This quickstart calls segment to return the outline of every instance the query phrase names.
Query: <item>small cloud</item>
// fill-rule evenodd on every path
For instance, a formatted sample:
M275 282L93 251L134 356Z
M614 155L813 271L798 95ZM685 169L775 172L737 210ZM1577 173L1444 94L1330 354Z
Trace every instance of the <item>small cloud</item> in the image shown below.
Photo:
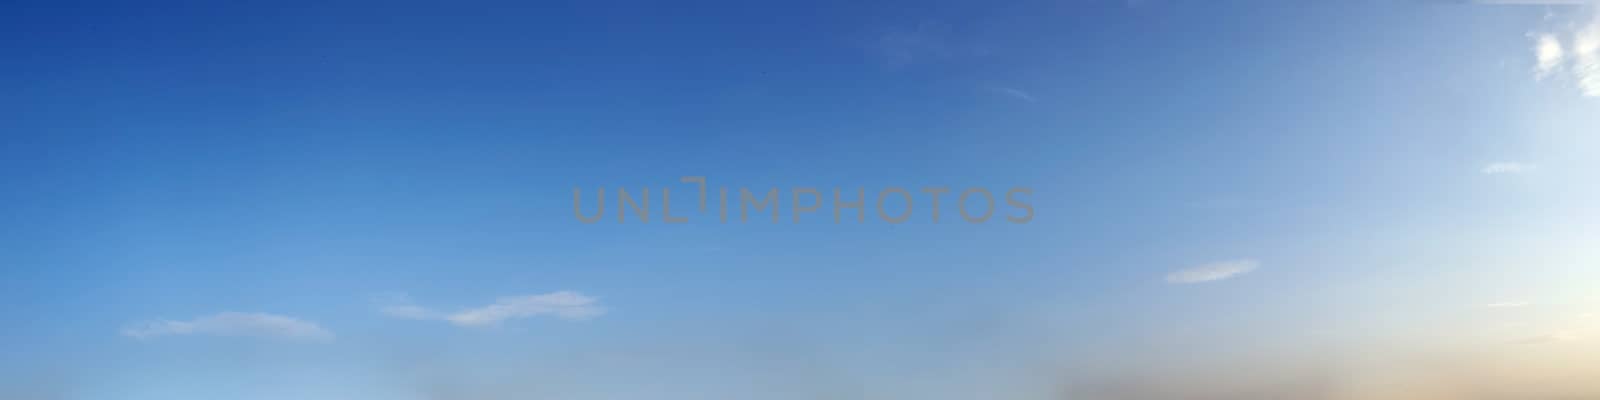
M405 319L415 319L420 320L441 318L441 315L431 310L419 306L411 305L391 305L380 308L380 312L388 316Z
M1577 85L1585 96L1594 97L1600 96L1600 15L1598 15L1586 25L1577 31L1573 36L1571 73Z
M1529 302L1525 302L1520 301L1516 302L1500 302L1485 304L1484 306L1488 308L1514 308L1527 307L1533 304Z
M471 326L492 325L510 319L549 315L565 319L583 319L601 315L605 310L596 304L596 299L574 292L563 291L545 294L509 297L502 297L495 303L484 307L467 310L450 315L445 318L458 325Z
M1481 173L1490 175L1497 174L1510 174L1536 171L1538 165L1517 162L1494 162L1482 168Z
M403 293L387 293L379 295L372 296L372 301L377 304L379 312L387 316L404 319L424 320L441 318L442 315L434 311L413 304L409 296Z
M1036 101L1036 99L1029 93L1019 89L1007 87L991 86L986 86L985 89L991 92L1013 98L1019 100L1030 102Z
M1552 32L1544 32L1529 35L1534 38L1535 76L1537 80L1552 80L1572 83L1585 97L1600 97L1600 13L1596 13L1593 1L1587 3L1591 6L1581 8L1578 18L1579 22ZM1577 2L1563 4L1582 4Z
M1259 262L1252 259L1235 260L1215 262L1189 268L1172 272L1166 275L1165 279L1168 283L1177 284L1193 284L1223 280L1255 270L1259 267Z
M1513 340L1511 343L1516 344L1525 344L1527 345L1574 341L1579 338L1576 333L1568 331L1558 331L1550 333Z
M129 325L121 330L122 335L142 340L164 336L193 335L266 337L275 338L314 340L330 340L335 336L315 323L285 316L261 313L224 312L187 321L160 320L150 321Z
M934 22L925 22L912 29L897 29L884 34L879 39L880 49L887 62L895 66L901 66L932 58L942 58L948 54L944 41L943 36L948 26Z
M968 53L952 43L954 31L951 25L937 20L924 20L914 26L893 27L882 32L870 46L873 53L880 59L884 66L895 69L926 63L932 63L946 60Z
M446 321L456 325L472 327L497 325L507 320L544 316L573 320L591 318L604 314L605 310L595 298L571 291L560 291L543 294L502 297L492 304L481 307L463 310L453 313L444 313L411 304L408 298L402 296L391 298L391 303L380 306L379 311L385 315L398 318L420 320L437 320Z
M1545 79L1559 71L1562 66L1562 62L1565 55L1562 45L1557 37L1551 34L1542 34L1537 36L1537 44L1535 45L1536 61L1536 77L1541 80Z

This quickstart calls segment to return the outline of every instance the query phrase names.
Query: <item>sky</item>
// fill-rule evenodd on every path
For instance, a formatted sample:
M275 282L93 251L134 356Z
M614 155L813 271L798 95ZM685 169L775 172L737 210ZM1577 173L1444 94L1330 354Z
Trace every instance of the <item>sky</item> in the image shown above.
M226 3L12 2L0 17L0 295L0 397L11 399L1065 399L1150 400L1175 399L1586 399L1600 396L1600 159L1600 9L1580 1L1215 2L1143 1L900 2L232 2ZM755 192L778 189L778 219L718 220L716 192ZM616 220L619 190L653 192L650 221ZM973 187L993 192L992 219L969 223L957 196ZM832 220L834 189L863 202L861 220ZM816 188L818 212L796 213L801 188ZM699 186L683 177L704 177L711 208L697 210ZM877 208L911 211L904 223L886 222ZM602 189L610 215L588 224ZM669 189L675 225L660 214Z

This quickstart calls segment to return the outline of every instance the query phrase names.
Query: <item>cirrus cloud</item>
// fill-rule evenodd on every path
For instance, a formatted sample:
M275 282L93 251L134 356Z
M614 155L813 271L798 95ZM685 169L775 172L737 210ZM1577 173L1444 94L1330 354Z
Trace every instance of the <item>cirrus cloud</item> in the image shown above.
M599 303L598 299L574 291L559 291L550 293L501 297L492 304L453 312L441 312L412 304L405 295L390 296L379 309L380 313L391 317L418 320L436 320L445 321L458 326L471 327L494 326L508 320L545 316L571 320L587 319L604 314L606 310Z
M1502 302L1498 302L1486 304L1485 307L1490 308L1515 308L1526 307L1532 305L1532 303L1524 301L1506 301Z
M1537 165L1519 162L1502 161L1488 164L1480 170L1481 173L1489 175L1500 174L1510 174L1530 172L1534 171L1538 169Z
M262 313L223 312L184 321L176 320L153 320L128 325L121 330L122 335L142 340L166 336L200 335L260 337L305 340L330 340L334 338L333 334L316 323L286 316Z
M1036 98L1031 94L1020 89L1010 87L996 86L984 86L984 89L996 94L1027 102L1035 102Z
M1174 284L1195 284L1229 279L1235 276L1253 271L1259 267L1259 261L1252 259L1240 259L1214 262L1174 271L1165 276L1166 282Z
M1535 59L1535 78L1539 80L1551 80L1568 83L1576 87L1584 97L1600 97L1600 12L1595 12L1595 3L1591 2L1581 8L1574 23L1555 30L1529 34L1534 40L1533 51Z

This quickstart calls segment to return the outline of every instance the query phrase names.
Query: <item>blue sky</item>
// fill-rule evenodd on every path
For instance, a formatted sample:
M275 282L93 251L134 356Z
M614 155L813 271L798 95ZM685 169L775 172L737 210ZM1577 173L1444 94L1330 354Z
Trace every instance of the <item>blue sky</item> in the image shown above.
M1600 19L1591 5L1426 2L1146 2L1139 2L499 3L342 2L233 4L15 3L0 18L0 136L0 317L0 397L55 399L319 399L1306 398L1361 399L1594 397L1600 347L1600 253L1595 252L1600 165ZM728 224L695 213L688 224L581 223L572 216L572 189L673 188L675 209L694 204L682 176L706 176L712 188L848 188L1032 188L1033 221L963 223L949 207L936 225L917 202L910 223L830 223L828 206L800 222Z

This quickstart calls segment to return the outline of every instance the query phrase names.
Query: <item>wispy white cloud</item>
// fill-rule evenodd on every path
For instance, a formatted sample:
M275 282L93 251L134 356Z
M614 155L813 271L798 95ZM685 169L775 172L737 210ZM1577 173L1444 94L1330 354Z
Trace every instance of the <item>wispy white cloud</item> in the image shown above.
M1259 267L1259 262L1252 259L1242 259L1238 260L1221 261L1205 264L1172 272L1166 275L1165 280L1170 283L1177 284L1193 284L1223 280L1255 270Z
M875 50L887 66L897 68L928 61L946 58L953 54L949 42L951 25L935 20L927 20L909 28L902 27L888 30L879 36L874 46Z
M991 92L1010 97L1019 100L1030 102L1036 101L1035 97L1025 91L1016 88L995 86L985 86L985 89Z
M396 318L421 320L442 318L443 314L414 304L409 296L404 293L384 293L371 296L371 300L377 307L379 312L384 315Z
M1582 7L1577 22L1554 30L1531 34L1534 39L1535 75L1536 79L1569 82L1579 90L1582 95L1590 97L1600 97L1600 12L1596 12L1595 2L1588 2L1588 6Z
M382 314L396 318L420 320L435 320L446 321L456 325L469 327L497 325L508 320L544 316L574 320L591 318L604 314L606 310L599 303L598 299L571 291L559 291L543 294L501 297L494 303L480 307L466 309L451 313L441 312L412 304L409 299L402 295L389 297L386 303L380 305L379 310Z
M388 305L380 308L380 312L388 316L405 319L418 319L418 320L443 318L443 315L431 310L415 305Z
M1571 331L1557 331L1549 333L1537 335L1513 340L1512 343L1517 344L1543 344L1559 342L1565 342L1577 340L1581 337L1576 333Z
M1514 301L1510 302L1498 302L1486 304L1485 307L1490 308L1513 308L1526 307L1532 305L1532 303L1523 301Z
M147 339L165 336L194 335L234 336L264 337L311 340L331 340L335 335L315 323L285 316L260 313L224 312L185 321L165 320L147 321L129 325L121 330L122 335L138 339Z
M1536 63L1536 77L1541 80L1548 78L1561 70L1565 56L1565 52L1559 38L1553 34L1538 34L1535 47Z
M1537 165L1518 162L1495 162L1487 165L1481 169L1481 173L1486 174L1499 174L1518 173L1531 172L1537 169Z
M549 315L565 319L582 319L597 316L604 312L595 299L575 292L564 291L545 294L508 297L503 297L493 304L452 314L445 318L458 325L469 326L492 325L510 319Z
M1589 22L1581 27L1573 34L1572 57L1570 72L1576 84L1585 96L1595 97L1600 95L1600 14L1596 14Z

